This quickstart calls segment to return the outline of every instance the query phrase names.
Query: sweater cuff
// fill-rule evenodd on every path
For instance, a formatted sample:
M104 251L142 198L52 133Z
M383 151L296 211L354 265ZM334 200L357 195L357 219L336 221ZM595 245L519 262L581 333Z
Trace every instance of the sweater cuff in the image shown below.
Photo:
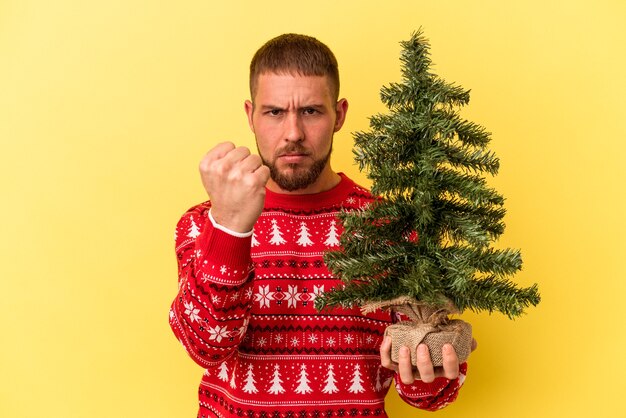
M209 210L208 215L209 219L213 226L215 228L227 233L228 234L236 237L243 238L247 237L252 236L253 232L253 230L243 233L236 232L217 223L212 216L211 211L212 210Z
M243 237L233 235L221 229L214 226L212 222L206 222L196 241L197 259L197 268L201 273L203 279L216 283L228 285L240 285L247 281L250 272L252 268L251 253L251 234Z

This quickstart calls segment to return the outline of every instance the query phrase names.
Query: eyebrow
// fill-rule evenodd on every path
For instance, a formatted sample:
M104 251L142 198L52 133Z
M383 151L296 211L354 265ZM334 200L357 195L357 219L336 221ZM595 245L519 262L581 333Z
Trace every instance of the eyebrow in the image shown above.
M264 105L260 105L260 111L277 110L287 110L281 106L275 105L270 105L266 104ZM299 112L301 110L312 108L319 111L320 110L324 110L325 108L326 107L322 104L312 104L308 105L305 105L298 108Z

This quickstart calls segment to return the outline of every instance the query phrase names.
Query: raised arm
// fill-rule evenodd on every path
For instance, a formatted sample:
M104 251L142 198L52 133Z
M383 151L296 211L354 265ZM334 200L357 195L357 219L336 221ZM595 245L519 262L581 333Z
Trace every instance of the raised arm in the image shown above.
M265 196L265 184L269 176L269 170L262 165L259 157L251 154L246 148L236 148L232 143L223 143L210 150L199 165L203 184L212 201L192 208L178 221L176 233L176 253L178 261L179 291L170 308L170 326L193 360L203 367L210 367L230 356L239 345L245 333L249 315L253 272L250 251L252 228L262 210Z

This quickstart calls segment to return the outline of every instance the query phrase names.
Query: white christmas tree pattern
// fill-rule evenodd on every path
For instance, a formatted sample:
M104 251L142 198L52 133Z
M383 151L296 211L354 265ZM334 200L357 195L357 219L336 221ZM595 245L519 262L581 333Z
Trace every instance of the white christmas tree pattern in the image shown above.
M282 385L282 380L280 374L280 368L278 364L277 363L274 367L274 371L272 380L272 384L268 391L268 393L273 394L280 394L285 392L285 390Z
M356 363L355 367L354 372L352 379L352 384L348 390L349 392L354 393L361 393L365 391L365 390L362 385L363 381L363 380L361 376L360 365Z
M300 228L299 237L296 243L302 246L308 246L313 245L313 241L310 240L311 235L305 222L301 222L300 224Z
M326 240L324 242L325 245L331 247L338 246L340 242L339 241L339 236L338 231L336 225L336 220L332 219L330 223L330 227L327 236Z
M271 222L272 226L271 237L269 243L274 245L278 245L286 243L286 241L282 236L282 234L277 224L277 223L276 219L272 219Z
M259 391L258 390L255 385L256 381L254 380L253 365L249 363L245 381L245 386L241 389L244 391L248 393L256 393Z
M300 377L298 380L299 385L298 386L295 390L295 392L300 394L304 394L312 392L312 390L309 385L310 382L308 378L308 374L306 370L306 366L307 365L303 364L301 366Z
M323 393L330 394L338 392L339 390L336 385L336 380L334 374L334 367L331 363L328 367L328 369L327 376L325 382L325 386L322 390Z
M199 228L194 221L193 217L190 217L191 224L188 232L187 237L194 239L201 234Z
M251 240L251 246L254 247L259 246L260 244L256 237L256 233L253 232Z
M234 389L237 387L236 384L236 379L235 381L236 373L236 363L235 366L233 368L232 376L230 382L230 387Z
M225 361L220 364L218 378L225 382L228 381L228 366L226 362Z

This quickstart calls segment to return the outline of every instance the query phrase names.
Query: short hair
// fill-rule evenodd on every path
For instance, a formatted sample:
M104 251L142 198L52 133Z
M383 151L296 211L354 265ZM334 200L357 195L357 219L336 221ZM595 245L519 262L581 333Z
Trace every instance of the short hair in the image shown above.
M265 43L255 54L250 65L250 94L253 101L256 92L258 77L262 74L269 73L308 76L328 76L329 86L331 94L336 102L339 95L339 77L337 60L328 46L311 36L290 33L278 36Z

